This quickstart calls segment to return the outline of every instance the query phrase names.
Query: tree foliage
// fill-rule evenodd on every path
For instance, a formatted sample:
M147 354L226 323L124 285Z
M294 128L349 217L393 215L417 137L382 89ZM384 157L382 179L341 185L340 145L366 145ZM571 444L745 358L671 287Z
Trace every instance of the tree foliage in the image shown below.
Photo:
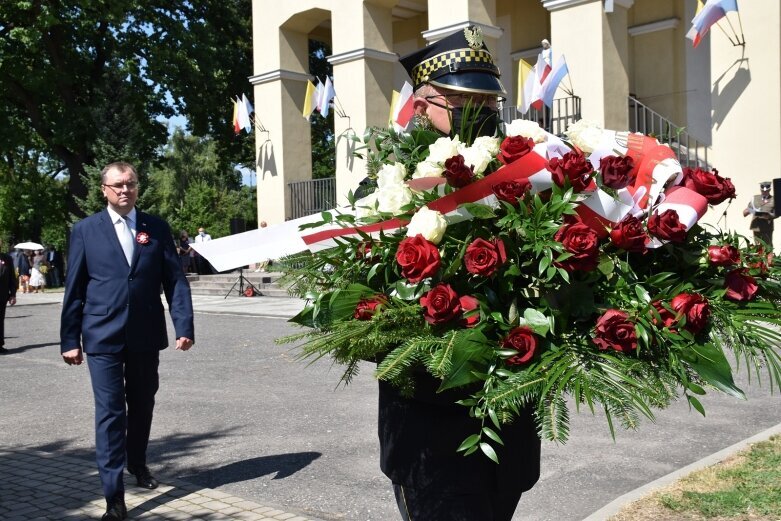
M312 174L313 180L335 176L335 151L334 126L334 110L329 111L328 118L323 118L318 112L310 116L311 128ZM309 73L324 82L326 76L332 76L332 66L325 58L331 53L330 46L323 42L315 40L309 40Z
M36 149L39 155L60 163L56 171L68 171L69 211L82 214L75 200L89 195L83 176L88 166L96 166L100 155L110 151L127 154L110 158L144 162L154 159L156 147L166 143L166 129L156 118L186 114L191 130L198 135L212 135L220 156L231 162L247 162L253 157L250 140L234 139L227 114L229 96L246 89L246 79L251 72L250 0L144 1L65 0L61 2L10 0L0 3L0 117L6 123L0 130L0 150Z
M241 174L219 154L217 142L213 138L187 135L180 129L173 133L159 161L150 168L140 196L139 207L146 211L160 216L169 222L174 231L185 230L192 234L201 226L206 227L214 238L227 235L230 231L230 220L237 218L250 222L255 221L257 212L254 188L241 187Z

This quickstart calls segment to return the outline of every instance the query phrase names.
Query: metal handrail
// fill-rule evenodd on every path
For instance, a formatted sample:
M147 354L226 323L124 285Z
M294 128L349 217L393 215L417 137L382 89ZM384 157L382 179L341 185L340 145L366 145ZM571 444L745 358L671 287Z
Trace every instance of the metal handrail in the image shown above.
M706 169L711 169L708 160L709 146L692 137L685 129L674 124L668 119L630 95L628 99L629 117L629 130L655 137L659 142L668 144L675 152L681 165L685 167L698 167Z
M291 219L303 217L331 209L336 206L336 177L299 181L288 183L288 187L290 192L291 208Z
M514 120L519 119L535 121L546 130L554 134L561 136L571 124L581 119L581 98L577 96L571 96L569 97L554 99L551 107L544 106L539 110L531 108L525 113L521 112L518 106L506 106L501 109L502 120L508 123Z

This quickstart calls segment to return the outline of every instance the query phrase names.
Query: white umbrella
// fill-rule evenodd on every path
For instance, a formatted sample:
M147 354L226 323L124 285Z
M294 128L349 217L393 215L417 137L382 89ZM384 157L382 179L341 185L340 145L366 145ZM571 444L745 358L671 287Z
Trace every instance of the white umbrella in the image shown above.
M33 242L21 242L23 243L19 243L14 246L15 249L32 250L43 250L44 248L41 244Z

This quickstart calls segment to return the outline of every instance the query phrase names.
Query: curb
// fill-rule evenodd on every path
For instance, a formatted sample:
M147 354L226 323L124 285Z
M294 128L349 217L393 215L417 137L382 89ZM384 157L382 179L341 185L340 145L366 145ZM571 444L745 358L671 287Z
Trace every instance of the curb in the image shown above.
M633 502L644 497L653 492L666 486L691 473L716 464L758 442L767 440L774 435L781 434L781 423L763 431L749 438L745 439L726 448L670 473L625 494L617 498L581 521L603 521L616 514L624 507Z

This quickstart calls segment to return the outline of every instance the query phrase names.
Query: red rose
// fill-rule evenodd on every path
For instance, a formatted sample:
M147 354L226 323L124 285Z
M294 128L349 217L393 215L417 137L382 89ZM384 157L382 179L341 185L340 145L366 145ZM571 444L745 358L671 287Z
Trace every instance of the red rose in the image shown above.
M460 188L467 185L473 181L474 176L473 167L465 164L463 156L459 154L446 160L444 165L446 170L442 174L446 179L449 185L455 188Z
M620 352L628 353L637 349L637 340L634 323L628 319L628 313L614 309L608 309L597 321L595 331L595 336L592 340L598 347L601 350L613 349Z
M526 194L529 190L531 186L530 181L526 178L498 183L491 188L498 199L509 203L513 205L517 205L519 199L523 199Z
M645 252L646 248L645 244L648 238L641 221L634 216L630 216L613 225L610 234L611 241L617 247L630 252Z
M519 353L507 359L506 363L512 365L524 365L531 361L537 350L538 346L538 339L533 330L528 327L525 326L521 327L516 327L511 330L508 335L501 340L501 347L504 349L514 349Z
M648 219L648 231L657 238L674 242L685 242L687 231L685 225L680 222L677 212L673 209L669 209L661 214L656 212Z
M660 316L658 320L654 315L653 320L654 324L659 327L667 327L669 328L677 322L676 314L663 305L662 301L655 301L651 303Z
M521 158L533 150L534 146L534 140L530 138L526 138L522 136L516 136L512 137L506 137L500 145L500 151L497 158L501 163L507 165Z
M479 303L477 299L471 296L466 295L459 298L460 305L464 314L470 311L478 309ZM462 319L462 324L468 328L474 327L480 320L480 313L476 313Z
M447 284L441 282L420 298L420 303L424 310L424 317L427 322L433 325L439 324L451 321L461 315L463 310L458 294Z
M754 278L748 274L745 268L734 270L727 274L725 281L726 292L724 297L738 302L752 300L755 296L758 290L758 286Z
M383 295L376 295L369 298L364 298L359 301L352 317L358 320L370 320L378 311L380 306L387 304L387 298Z
M677 318L685 316L686 320L685 329L695 334L699 333L706 325L711 313L710 306L706 298L698 293L681 293L672 299L671 303L671 307L677 314Z
M714 169L711 173L699 168L694 169L687 167L683 169L684 176L683 181L683 185L705 197L710 205L716 205L728 199L732 199L736 197L735 187L729 178L723 178L718 174L718 170Z
M572 224L566 224L561 227L554 237L554 239L563 244L565 252L573 253L573 255L561 262L555 262L556 266L560 267L569 272L577 270L588 271L592 270L597 266L599 254L599 239L595 231L588 226L579 222Z
M487 241L481 238L477 238L467 248L464 257L464 263L468 272L474 274L480 275L488 277L494 274L500 266L506 262L506 254L504 244L502 240L497 238L491 241Z
M630 175L634 167L634 162L632 158L628 156L620 157L612 155L600 158L600 171L603 185L615 189L619 189L624 188L634 181L634 176Z
M740 262L740 253L733 245L724 245L722 246L708 246L708 256L710 263L716 266L731 266Z
M591 164L581 152L577 151L567 152L562 158L553 158L548 162L547 170L551 172L553 181L560 187L564 187L567 180L575 192L580 192L587 188L594 174L593 168Z
M436 246L419 234L415 236L403 239L400 243L396 255L396 261L401 267L401 274L411 283L417 283L426 278L432 276L438 271L441 262L439 252Z

